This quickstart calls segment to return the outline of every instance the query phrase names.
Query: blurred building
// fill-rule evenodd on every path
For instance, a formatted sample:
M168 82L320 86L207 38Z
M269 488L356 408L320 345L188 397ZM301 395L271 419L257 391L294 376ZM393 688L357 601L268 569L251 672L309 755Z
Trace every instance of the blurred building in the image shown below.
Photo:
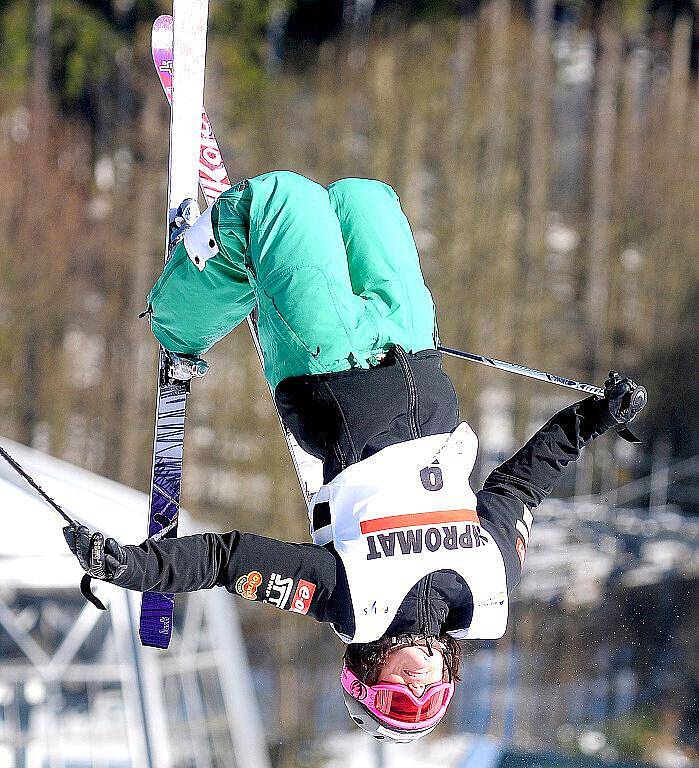
M0 767L5 768L46 768L50 766L167 768L171 766L268 768L269 763L233 599L219 589L179 598L173 641L167 653L141 647L138 637L139 595L101 583L96 588L109 610L104 614L83 600L76 588L83 573L63 542L60 517L3 461L0 467L0 499L3 515L3 535L0 541ZM137 541L145 528L148 504L146 495L4 439L3 445L38 482L78 520L125 541ZM184 512L180 522L185 531L191 524Z

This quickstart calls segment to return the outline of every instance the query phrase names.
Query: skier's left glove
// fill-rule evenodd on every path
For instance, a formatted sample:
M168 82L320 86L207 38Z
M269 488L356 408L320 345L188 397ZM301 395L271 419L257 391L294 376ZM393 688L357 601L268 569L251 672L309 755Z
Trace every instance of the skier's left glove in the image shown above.
M645 406L647 402L647 391L635 383L632 379L621 376L617 371L611 371L604 385L604 397L610 414L617 424L623 425L632 421Z
M85 525L77 527L67 526L63 529L64 536L71 551L76 557L81 566L89 576L100 580L111 581L123 574L127 567L127 558L126 551L114 538L105 538L101 532L93 532Z
M197 201L192 198L186 198L179 206L169 227L169 247L171 252L184 236L185 232L190 228L200 215L200 209Z

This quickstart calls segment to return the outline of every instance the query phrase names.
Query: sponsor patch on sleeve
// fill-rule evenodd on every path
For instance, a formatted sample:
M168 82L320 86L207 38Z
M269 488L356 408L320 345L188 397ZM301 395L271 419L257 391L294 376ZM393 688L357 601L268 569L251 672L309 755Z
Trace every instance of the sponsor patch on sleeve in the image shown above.
M307 581L300 579L291 603L289 611L305 615L309 609L316 589L316 585Z
M293 587L293 579L284 577L280 574L276 573L272 573L266 588L264 602L271 604L281 609L285 608Z
M517 537L516 540L515 547L520 560L521 566L523 566L525 561L526 553L526 546L521 538Z
M235 588L236 593L245 599L253 601L257 599L257 589L262 583L263 579L262 574L258 571L251 571L251 572L242 576L236 581Z

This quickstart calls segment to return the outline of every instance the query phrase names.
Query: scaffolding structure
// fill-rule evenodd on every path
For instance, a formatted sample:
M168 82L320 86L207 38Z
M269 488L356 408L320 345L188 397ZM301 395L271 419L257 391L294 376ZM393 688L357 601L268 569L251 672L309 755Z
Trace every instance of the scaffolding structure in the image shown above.
M244 766L248 768L269 768L269 759L234 601L220 589L179 597L172 644L167 652L141 647L138 638L138 594L99 583L99 596L109 608L104 614L83 600L76 586L82 573L62 541L60 522L29 487L5 468L0 468L0 495L5 533L0 544L0 768L63 768L146 768ZM127 541L137 539L146 522L147 496L3 439L3 444L75 518ZM192 526L183 515L183 529Z

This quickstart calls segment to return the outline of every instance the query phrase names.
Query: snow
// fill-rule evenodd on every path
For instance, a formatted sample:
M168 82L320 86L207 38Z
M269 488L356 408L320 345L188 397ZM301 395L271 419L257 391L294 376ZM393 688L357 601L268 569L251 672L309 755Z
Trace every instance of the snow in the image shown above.
M320 761L324 768L389 768L493 768L497 763L501 754L501 746L499 742L490 738L465 735L436 738L430 736L409 745L391 744L382 744L367 734L357 732L352 734L344 733L329 737L324 743L325 759Z

